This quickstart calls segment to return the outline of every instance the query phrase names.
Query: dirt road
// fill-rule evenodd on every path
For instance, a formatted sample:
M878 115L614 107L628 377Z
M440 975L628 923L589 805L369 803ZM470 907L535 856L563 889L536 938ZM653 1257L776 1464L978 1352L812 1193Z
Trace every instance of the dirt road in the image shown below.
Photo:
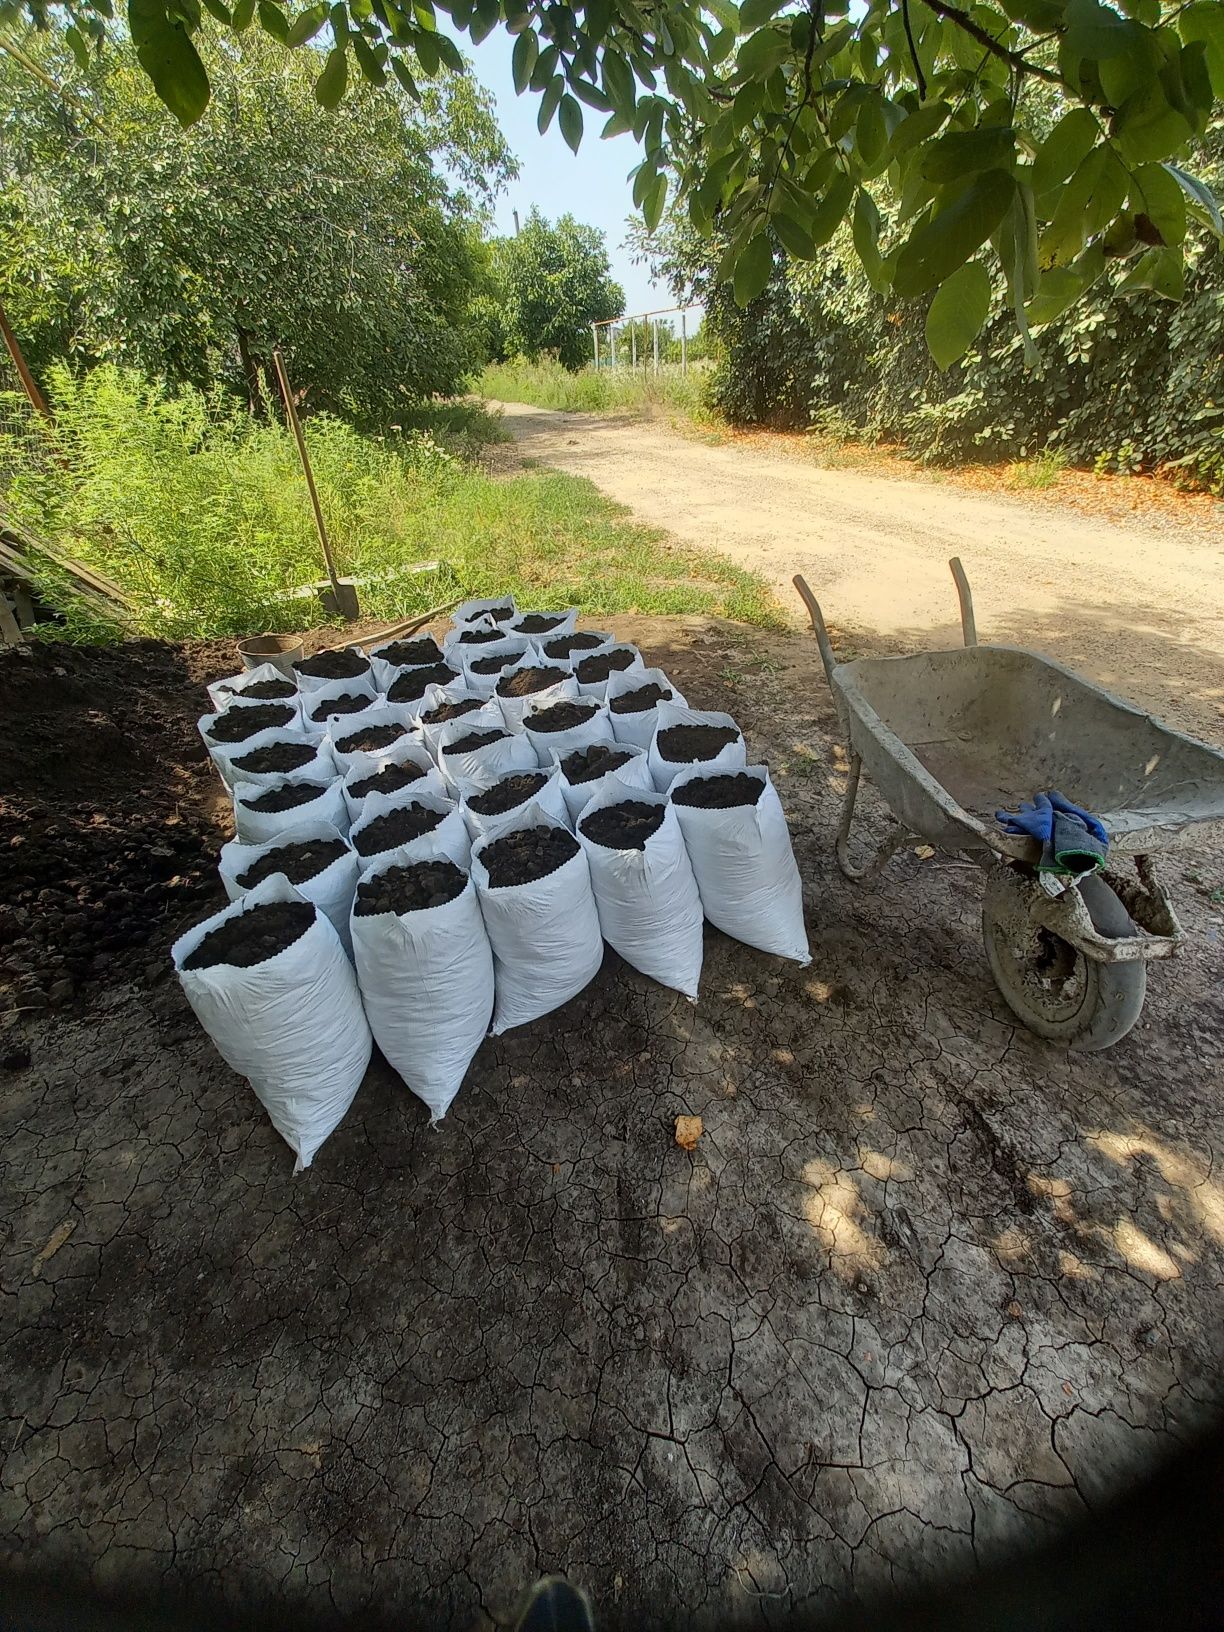
M847 642L899 649L960 638L947 557L960 554L972 580L981 637L1040 648L1179 726L1216 743L1224 742L1224 523L1214 532L1098 522L1048 502L981 495L927 482L889 480L734 446L717 446L686 438L657 423L579 415L507 403L504 415L522 454L591 480L645 522L663 527L690 544L709 546L762 573L776 586L783 604L799 613L790 577L803 572Z

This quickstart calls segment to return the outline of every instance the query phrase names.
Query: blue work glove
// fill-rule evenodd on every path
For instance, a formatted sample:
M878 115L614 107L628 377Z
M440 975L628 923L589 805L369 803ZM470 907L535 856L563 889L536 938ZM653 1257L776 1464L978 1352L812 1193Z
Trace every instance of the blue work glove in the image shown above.
M1103 845L1108 846L1108 833L1104 826L1096 816L1073 804L1056 790L1051 790L1047 800L1056 813L1077 819L1095 839Z
M1018 811L998 810L995 814L996 820L1006 833L1012 836L1032 838L1044 846L1052 841L1055 814L1050 798L1039 792L1032 801L1021 802Z

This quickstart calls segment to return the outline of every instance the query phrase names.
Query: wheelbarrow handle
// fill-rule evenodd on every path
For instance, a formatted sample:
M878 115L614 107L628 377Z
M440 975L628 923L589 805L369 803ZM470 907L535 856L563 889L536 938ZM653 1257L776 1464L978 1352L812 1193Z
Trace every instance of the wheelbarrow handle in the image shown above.
M793 579L794 587L803 601L809 614L820 652L828 683L833 691L833 675L837 663L820 606L802 575L795 575Z

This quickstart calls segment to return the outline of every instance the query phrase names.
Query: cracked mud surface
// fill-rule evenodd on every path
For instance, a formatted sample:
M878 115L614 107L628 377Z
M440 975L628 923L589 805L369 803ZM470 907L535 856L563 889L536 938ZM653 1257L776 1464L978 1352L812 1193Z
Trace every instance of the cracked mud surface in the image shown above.
M162 963L62 1018L22 1025L33 1060L0 1078L0 1279L7 1363L0 1379L0 1564L118 1592L212 1595L241 1613L283 1598L321 1622L362 1611L369 1627L504 1625L525 1581L562 1568L592 1592L602 1627L770 1625L886 1584L970 1570L1096 1506L1209 1422L1218 1402L1224 1215L1220 911L1201 884L1223 883L1215 857L1164 866L1192 943L1178 965L1153 968L1140 1027L1107 1055L1061 1056L1015 1027L989 981L977 921L980 881L972 869L907 852L872 886L843 881L829 851L844 767L808 641L708 629L696 620L621 620L615 634L638 642L700 708L727 709L776 776L805 882L814 963L803 971L709 933L699 1006L657 988L609 954L595 983L556 1015L486 1045L440 1130L380 1061L308 1174L300 1176L244 1083L220 1064ZM672 1137L676 1115L701 1115L705 1131L691 1156Z

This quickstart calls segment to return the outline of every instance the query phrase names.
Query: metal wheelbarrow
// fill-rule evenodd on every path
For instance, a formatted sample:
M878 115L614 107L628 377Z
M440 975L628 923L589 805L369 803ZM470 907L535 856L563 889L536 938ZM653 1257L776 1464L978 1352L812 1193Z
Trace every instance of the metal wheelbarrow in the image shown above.
M1224 838L1224 754L1173 730L1053 661L1022 648L978 644L970 588L959 559L950 561L960 600L965 647L910 656L837 662L819 605L801 576L793 582L808 609L848 751L849 773L836 845L837 864L851 880L877 873L901 845L916 839L972 860L987 871L981 921L988 962L1003 998L1026 1027L1046 1040L1077 1050L1101 1050L1120 1040L1135 1024L1145 999L1147 961L1175 957L1186 939L1167 893L1156 877L1153 854ZM997 828L993 812L1053 788L1100 817L1110 834L1110 860L1134 858L1136 878L1109 870L1068 882L1038 873L1039 846L1031 839L1010 837ZM860 778L864 766L893 814L892 829L869 866L851 860L849 844Z

